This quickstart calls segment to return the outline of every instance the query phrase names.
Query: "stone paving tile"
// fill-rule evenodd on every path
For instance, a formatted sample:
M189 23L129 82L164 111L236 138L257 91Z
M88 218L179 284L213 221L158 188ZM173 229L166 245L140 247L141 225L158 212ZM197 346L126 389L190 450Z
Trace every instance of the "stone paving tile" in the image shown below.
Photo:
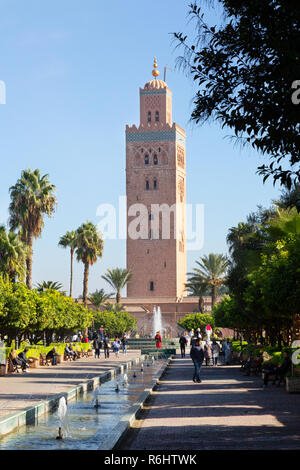
M112 352L109 359L104 359L104 355L101 355L99 360L93 357L84 358L73 361L67 361L55 366L44 366L37 369L30 369L29 373L19 373L9 374L0 378L0 417L4 416L23 409L32 405L39 401L48 399L52 396L67 391L91 378L99 375L109 369L113 368L116 364L120 364L140 356L140 350L131 350L126 354L120 353L118 359Z
M202 383L192 383L193 365L189 358L182 359L177 356L162 379L161 383L144 410L134 424L132 429L122 445L122 449L168 450L237 449L300 449L300 394L287 394L284 387L275 387L270 384L267 388L262 388L262 379L258 377L245 377L238 366L202 367Z

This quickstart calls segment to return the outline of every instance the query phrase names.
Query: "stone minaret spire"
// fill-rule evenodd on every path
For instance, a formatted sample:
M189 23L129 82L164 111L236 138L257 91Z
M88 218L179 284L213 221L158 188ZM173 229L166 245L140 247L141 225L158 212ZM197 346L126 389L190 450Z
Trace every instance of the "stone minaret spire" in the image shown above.
M185 292L186 272L185 207L186 196L185 171L185 131L179 126L172 122L172 93L165 82L159 79L159 74L156 57L152 74L154 78L145 84L144 88L140 89L140 125L126 126L126 184L128 216L127 221L127 267L132 271L133 276L127 287L127 296L137 298L172 297L181 297ZM166 221L165 216L169 216L170 226L170 232L169 236ZM137 204L141 205L139 213L137 210ZM131 236L135 231L135 238Z

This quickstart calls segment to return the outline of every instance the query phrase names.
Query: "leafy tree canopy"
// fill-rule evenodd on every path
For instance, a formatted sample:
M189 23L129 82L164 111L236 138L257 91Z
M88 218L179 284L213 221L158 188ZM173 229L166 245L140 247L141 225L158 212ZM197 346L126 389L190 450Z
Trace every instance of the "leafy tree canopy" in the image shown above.
M281 184L291 188L294 182L299 181L300 139L299 107L292 102L292 85L300 76L299 30L300 26L300 3L296 0L215 0L223 8L223 22L219 25L208 25L201 8L203 0L199 0L190 5L190 16L196 21L195 36L191 39L183 33L175 33L174 37L178 45L183 47L184 55L178 58L178 64L187 69L199 87L194 100L194 107L191 118L197 123L203 123L211 118L217 119L223 127L227 127L234 132L234 138L244 145L248 144L266 156L268 161L258 168L258 173L263 176L263 181L272 176L274 184L278 179Z

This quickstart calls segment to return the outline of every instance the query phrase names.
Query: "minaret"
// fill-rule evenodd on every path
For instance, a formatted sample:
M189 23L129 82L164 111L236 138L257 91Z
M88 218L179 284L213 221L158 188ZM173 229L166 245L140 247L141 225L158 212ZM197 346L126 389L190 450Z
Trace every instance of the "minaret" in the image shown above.
M157 62L155 57L152 74L154 78L140 89L140 126L126 126L126 182L127 204L127 268L132 271L133 276L127 287L127 296L135 298L178 297L184 296L186 277L185 207L186 196L185 173L185 131L172 121L172 93L165 82L158 78ZM170 223L170 233L168 233L168 218Z

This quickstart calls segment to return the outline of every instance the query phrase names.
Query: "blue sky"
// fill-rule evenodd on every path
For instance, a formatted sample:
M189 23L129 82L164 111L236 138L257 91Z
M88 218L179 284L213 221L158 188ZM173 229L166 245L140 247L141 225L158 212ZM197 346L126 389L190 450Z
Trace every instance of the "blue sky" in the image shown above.
M69 272L69 253L57 246L60 237L68 230L75 229L88 219L97 224L96 208L103 203L117 204L119 195L125 195L125 124L139 124L139 88L151 79L153 57L157 56L161 75L165 64L173 69L167 76L167 83L173 94L173 120L187 130L187 202L205 205L205 237L203 250L188 252L188 270L192 269L195 259L204 254L227 252L226 239L227 229L242 220L259 205L268 206L281 192L269 182L263 185L262 180L255 172L262 159L250 149L235 147L227 137L231 132L213 123L199 128L189 122L194 90L193 82L174 67L179 51L174 49L171 32L189 30L187 14L190 1L170 0L146 2L142 0L105 2L101 0L74 1L0 0L0 79L6 83L6 105L0 105L0 222L6 222L9 199L8 188L15 183L24 168L39 168L43 174L49 173L51 181L57 188L58 207L54 218L46 220L42 238L36 241L34 248L33 281L53 280L62 282L67 291ZM125 241L105 241L104 257L91 269L89 292L106 286L101 277L108 267L126 266ZM74 294L79 295L82 290L83 266L75 263ZM215 11L211 10L206 12L208 20L217 21Z

